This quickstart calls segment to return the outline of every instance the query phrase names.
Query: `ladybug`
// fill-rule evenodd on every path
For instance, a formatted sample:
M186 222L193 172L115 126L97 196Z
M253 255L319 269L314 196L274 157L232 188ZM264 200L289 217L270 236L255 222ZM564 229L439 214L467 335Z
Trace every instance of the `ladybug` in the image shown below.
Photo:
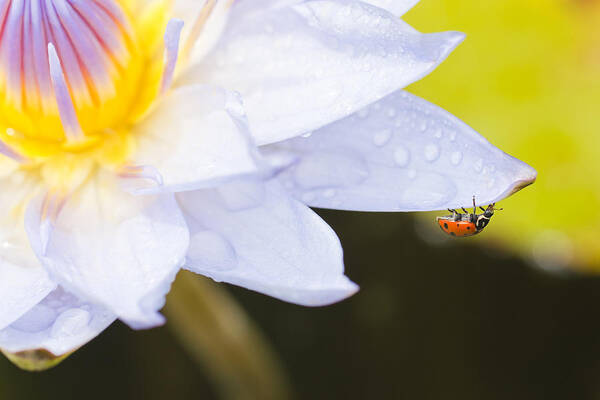
M475 204L475 197L473 197L473 213L470 213L463 207L464 214L458 213L452 209L448 209L453 215L437 217L437 221L441 229L447 234L458 237L463 237L472 236L481 232L488 224L495 210L503 210L494 207L495 203L490 204L486 209L479 207L483 212L482 214L476 214L477 208Z

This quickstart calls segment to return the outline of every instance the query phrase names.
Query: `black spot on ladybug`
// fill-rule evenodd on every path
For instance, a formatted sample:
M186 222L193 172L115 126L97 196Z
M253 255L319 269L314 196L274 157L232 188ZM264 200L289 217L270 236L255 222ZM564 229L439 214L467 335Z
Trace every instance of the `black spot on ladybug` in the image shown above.
M444 223L444 228L447 229L448 229L448 224L446 223Z
M470 230L470 226L467 226L467 230Z

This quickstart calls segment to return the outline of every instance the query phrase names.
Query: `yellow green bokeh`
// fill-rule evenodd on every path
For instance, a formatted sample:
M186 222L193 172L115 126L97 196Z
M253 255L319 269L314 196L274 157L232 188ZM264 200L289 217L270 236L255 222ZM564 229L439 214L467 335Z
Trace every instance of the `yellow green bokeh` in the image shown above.
M600 1L586 0L424 0L403 18L421 31L458 30L467 33L467 39L434 73L410 87L410 91L439 105L462 119L500 148L535 167L538 172L538 182L501 203L505 210L495 217L493 223L477 240L507 243L527 257L547 251L550 257L563 257L558 262L575 268L600 270L600 92Z

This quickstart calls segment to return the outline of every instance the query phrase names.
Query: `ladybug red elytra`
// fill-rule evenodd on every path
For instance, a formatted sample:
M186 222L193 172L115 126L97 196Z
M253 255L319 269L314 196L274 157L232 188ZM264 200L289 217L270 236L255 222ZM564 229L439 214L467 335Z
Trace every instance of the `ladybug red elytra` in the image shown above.
M477 208L475 202L475 196L473 196L473 213L470 213L463 207L464 214L458 213L452 209L448 209L453 215L437 217L437 221L441 229L447 234L458 237L465 237L474 235L480 233L488 224L495 210L503 210L500 208L495 208L495 203L490 204L486 209L479 207L483 212L482 214L476 214Z

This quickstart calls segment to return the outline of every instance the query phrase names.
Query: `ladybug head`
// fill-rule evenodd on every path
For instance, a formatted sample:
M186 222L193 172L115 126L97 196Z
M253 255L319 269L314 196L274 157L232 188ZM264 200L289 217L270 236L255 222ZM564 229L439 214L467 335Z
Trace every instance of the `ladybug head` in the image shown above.
M491 203L493 204L488 205L484 213L484 216L489 218L493 215L495 210L502 210L502 208L495 208L495 203Z

